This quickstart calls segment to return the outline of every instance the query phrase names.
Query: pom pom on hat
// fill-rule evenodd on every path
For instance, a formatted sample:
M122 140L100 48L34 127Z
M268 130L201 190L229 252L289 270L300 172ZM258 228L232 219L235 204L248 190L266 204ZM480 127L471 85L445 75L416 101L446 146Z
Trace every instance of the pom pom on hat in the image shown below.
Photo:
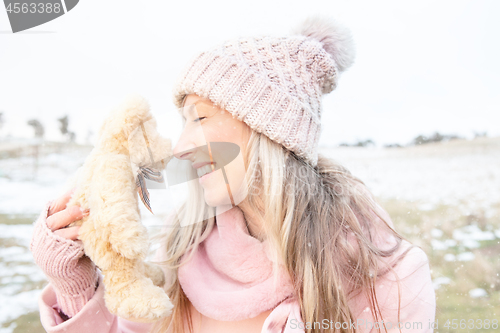
M354 42L350 30L330 18L319 16L308 17L300 26L293 30L294 35L295 34L301 35L312 38L320 42L327 53L329 53L333 58L340 73L348 69L354 62L356 52Z

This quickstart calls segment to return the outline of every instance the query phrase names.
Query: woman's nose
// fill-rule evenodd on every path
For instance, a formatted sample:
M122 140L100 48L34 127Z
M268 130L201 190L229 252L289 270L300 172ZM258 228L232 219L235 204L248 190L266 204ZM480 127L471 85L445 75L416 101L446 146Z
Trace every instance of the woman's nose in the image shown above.
M182 136L177 143L173 150L173 154L175 158L180 159L190 159L196 147L194 143L195 142L184 140Z
M173 150L173 154L175 158L184 160L193 159L194 154L197 147L201 144L197 138L197 131L190 130L187 126L182 132L180 137Z

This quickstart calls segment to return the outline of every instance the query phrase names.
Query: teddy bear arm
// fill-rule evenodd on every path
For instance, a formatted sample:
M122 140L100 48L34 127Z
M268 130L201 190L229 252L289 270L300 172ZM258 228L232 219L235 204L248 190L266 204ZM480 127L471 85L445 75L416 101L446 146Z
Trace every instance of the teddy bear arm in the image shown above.
M99 168L95 170L99 176L94 175L90 192L89 203L92 211L96 207L96 216L93 227L96 231L96 236L111 245L111 249L129 259L144 259L147 253L148 245L148 239L147 230L141 223L140 213L139 209L135 183L133 175L130 169L130 162L127 156L110 156L107 161L103 161Z

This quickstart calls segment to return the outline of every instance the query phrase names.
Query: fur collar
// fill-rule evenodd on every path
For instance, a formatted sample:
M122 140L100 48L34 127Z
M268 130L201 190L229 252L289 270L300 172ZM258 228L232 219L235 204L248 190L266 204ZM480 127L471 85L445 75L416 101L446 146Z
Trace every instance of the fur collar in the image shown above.
M280 313L281 328L284 324L291 310L291 302L293 298L293 287L292 282L284 266L280 264L276 284L273 283L273 263L267 250L268 246L268 241L262 242L249 234L243 214L240 207L236 206L216 216L216 224L206 239L200 243L191 260L178 268L178 277L182 288L188 298L198 311L208 317L223 321L234 321L252 318L267 310L276 309L275 313ZM269 318L268 323L276 326L276 321ZM282 303L280 309L275 308Z

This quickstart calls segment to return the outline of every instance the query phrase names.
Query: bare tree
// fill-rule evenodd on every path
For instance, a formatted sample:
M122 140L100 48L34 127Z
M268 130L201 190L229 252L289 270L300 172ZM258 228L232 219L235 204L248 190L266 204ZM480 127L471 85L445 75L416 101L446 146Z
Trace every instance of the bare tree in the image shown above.
M44 128L40 121L37 119L30 119L27 123L28 125L33 127L35 134L35 138L40 139L44 138L44 132L45 134ZM35 142L33 145L33 153L34 163L33 178L34 180L37 176L38 168L39 164L40 146L41 142Z
M66 136L68 132L68 128L69 120L67 115L65 115L65 116L58 119L58 120L60 124L60 130L62 135Z
M35 137L38 138L43 138L44 134L44 128L40 121L37 119L32 119L27 122L28 125L33 127L35 133Z
M62 135L66 137L70 142L74 142L76 136L74 132L68 130L69 124L69 119L67 115L65 115L65 116L58 119L58 120L60 124L60 130Z
M409 144L407 145L420 145L424 144L440 142L453 140L458 139L464 139L464 137L454 134L440 134L439 132L435 132L434 134L430 136L420 135L413 139L413 141Z
M357 142L352 144L343 142L344 143L340 143L339 146L352 147L363 147L372 146L376 146L375 142L371 139L368 139L364 140L357 140Z
M480 132L474 131L474 138L487 137L487 131ZM0 122L1 124L1 119Z

